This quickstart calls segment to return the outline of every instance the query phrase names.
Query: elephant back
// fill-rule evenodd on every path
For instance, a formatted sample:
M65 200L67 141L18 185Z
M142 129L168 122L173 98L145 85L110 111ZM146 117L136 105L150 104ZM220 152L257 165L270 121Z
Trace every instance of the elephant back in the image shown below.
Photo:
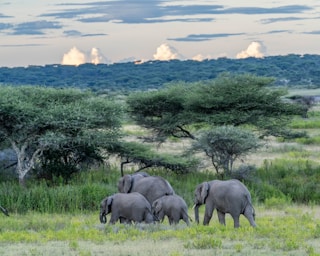
M155 200L163 196L168 195L173 195L174 191L172 187L168 181L163 178L159 176L150 176L142 179L140 179L132 184L132 188L131 191L134 192L138 192L145 196L148 201L149 201L151 205Z

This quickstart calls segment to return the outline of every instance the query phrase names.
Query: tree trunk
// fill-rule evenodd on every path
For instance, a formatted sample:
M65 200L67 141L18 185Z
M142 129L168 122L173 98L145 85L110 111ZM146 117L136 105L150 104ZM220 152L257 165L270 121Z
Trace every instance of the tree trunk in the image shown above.
M35 159L39 157L42 153L42 149L38 148L32 154L30 158L27 152L28 144L29 143L25 142L23 143L20 150L15 141L11 141L12 146L17 156L17 164L16 171L18 175L19 180L19 184L24 187L25 185L25 177L28 172L34 167Z

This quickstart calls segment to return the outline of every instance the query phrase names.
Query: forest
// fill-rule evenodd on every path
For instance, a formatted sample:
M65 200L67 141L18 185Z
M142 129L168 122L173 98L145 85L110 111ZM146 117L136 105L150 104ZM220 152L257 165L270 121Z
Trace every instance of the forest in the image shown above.
M39 85L43 86L89 88L95 91L120 91L127 93L130 91L156 89L161 88L164 84L178 81L191 82L209 80L215 79L220 74L224 72L237 73L239 74L248 73L259 76L275 77L274 86L280 86L316 88L320 87L320 55L302 55L291 54L283 56L270 56L262 58L231 59L225 58L212 59L199 62L190 60L150 61L138 64L134 62L96 65L90 64L85 64L78 66L67 66L58 64L41 66L16 67L12 68L4 67L0 67L0 84L21 85Z

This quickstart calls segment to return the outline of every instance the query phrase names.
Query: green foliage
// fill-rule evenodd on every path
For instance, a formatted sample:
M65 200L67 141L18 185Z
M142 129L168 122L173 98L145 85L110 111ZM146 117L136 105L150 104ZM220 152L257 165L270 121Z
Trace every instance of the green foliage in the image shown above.
M320 64L320 56L307 54L302 56L299 54L291 54L283 56L267 56L263 58L252 58L236 59L220 58L201 61L186 60L156 61L153 60L136 65L134 62L96 65L88 63L78 66L54 65L19 67L10 68L6 67L0 67L0 80L3 84L22 85L43 85L60 88L63 87L75 87L89 89L103 93L107 92L128 93L128 91L144 91L152 89L159 89L166 83L173 81L180 81L191 82L214 79L220 74L224 72L230 72L239 74L250 73L259 76L273 76L275 79L273 85L290 87L302 86L310 88L317 88L320 84L319 72L318 68Z
M271 197L278 197L282 198L281 193L285 195L294 202L304 203L319 202L320 198L320 191L319 187L320 177L320 168L318 164L306 159L277 159L273 161L265 161L263 167L259 168L256 175L262 180L264 188L261 191L267 192L269 186L276 188L275 193L270 193ZM278 189L282 193L277 192Z
M39 160L40 156L45 157L44 151L53 150L60 153L60 163L63 162L62 158L66 159L76 155L78 156L90 147L102 148L118 139L120 135L119 128L120 130L122 107L111 99L99 97L88 91L83 91L76 89L57 89L42 87L38 87L24 86L20 87L0 86L0 142L6 146L10 145L16 154L18 163L16 169L20 181L23 182L26 174L34 167L35 162Z
M203 151L210 158L213 165L217 173L224 177L230 177L233 171L233 166L235 161L242 157L247 155L253 152L259 148L259 144L258 140L253 133L248 130L232 126L221 126L212 129L201 132L198 139L194 142L191 148L191 152L198 151Z
M26 213L30 211L45 213L61 213L85 211L94 211L99 209L101 200L108 195L115 193L117 189L115 184L117 177L111 173L109 178L113 177L111 182L107 177L101 178L101 172L106 176L105 171L90 171L86 175L82 174L76 176L71 184L66 185L61 181L61 185L53 186L48 186L46 182L41 182L37 184L31 183L27 189L14 182L2 182L0 185L0 202L7 207L9 212ZM97 175L97 179L93 177Z
M164 168L172 171L176 173L187 173L191 171L199 163L196 159L191 157L187 158L177 155L162 153L155 152L151 146L145 144L134 142L128 142L122 141L112 145L108 148L108 152L116 155L121 158L121 175L123 176L124 172L123 167L124 164L134 163L140 166L139 170L153 167Z
M217 126L222 125L232 125L236 126L249 124L259 128L263 135L270 134L276 135L283 134L284 129L289 122L289 117L300 113L301 109L298 104L288 103L284 102L281 97L286 93L282 90L272 90L266 86L272 83L272 78L259 77L248 75L238 75L224 74L213 80L187 84L182 82L177 83L173 83L161 90L154 92L142 92L129 95L127 100L130 114L137 123L142 126L151 129L156 132L159 141L169 136L194 138L189 129L191 125L200 124L204 123Z

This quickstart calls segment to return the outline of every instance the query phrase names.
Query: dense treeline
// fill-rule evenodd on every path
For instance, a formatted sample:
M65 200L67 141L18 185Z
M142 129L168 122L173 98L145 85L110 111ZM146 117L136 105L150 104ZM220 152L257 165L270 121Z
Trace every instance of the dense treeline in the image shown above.
M274 85L281 86L300 86L314 88L320 87L320 55L299 55L291 54L284 56L273 56L262 58L233 59L221 58L213 60L206 60L201 62L189 60L183 61L176 60L168 61L150 61L138 65L132 62L128 63L119 63L110 65L104 64L95 65L91 64L85 64L78 66L51 65L8 68L9 67L0 67L0 84L23 85L41 85L58 87L73 86L71 87L90 88L96 91L106 90L111 91L120 91L125 92L139 90L157 89L161 87L166 83L176 81L192 82L215 79L221 72L240 73L248 73L259 76L271 76L275 78Z

